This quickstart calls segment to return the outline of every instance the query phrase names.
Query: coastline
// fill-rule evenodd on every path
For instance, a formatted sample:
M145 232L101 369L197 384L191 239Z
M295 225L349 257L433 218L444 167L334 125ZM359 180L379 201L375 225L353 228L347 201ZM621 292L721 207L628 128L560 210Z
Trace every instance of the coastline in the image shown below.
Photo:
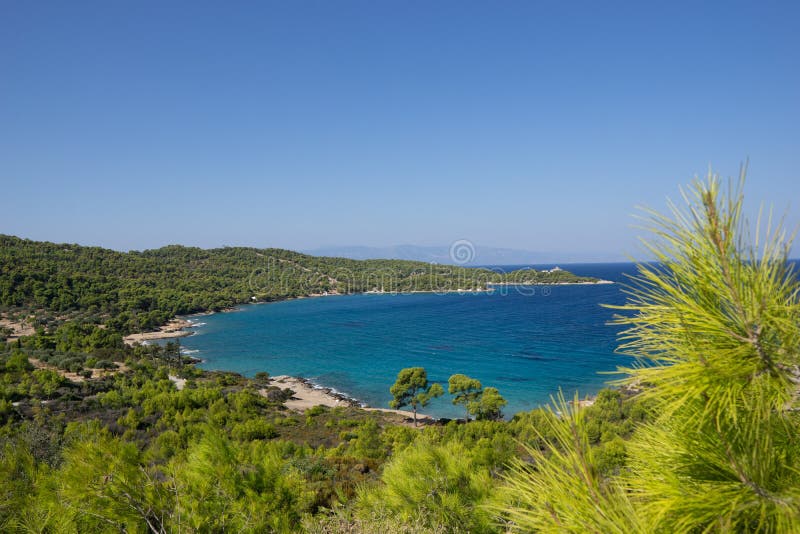
M351 293L344 293L334 292L318 294L318 293L265 301L253 301L245 302L217 311L204 311L176 317L155 331L130 334L123 338L124 342L129 345L139 342L153 340L177 338L190 336L194 333L186 330L195 325L185 317L196 317L212 315L218 313L228 313L241 311L242 306L268 304L311 298L359 295L398 295L421 294L473 294L490 293L494 291L496 286L542 286L565 285L596 285L613 284L616 282L600 279L595 281L579 282L486 282L487 287L482 289L427 290L393 291L383 291L373 290Z
M301 299L353 295L392 295L432 293L437 294L465 294L488 293L495 291L495 286L576 285L597 285L612 284L616 282L601 279L596 281L578 282L530 283L508 282L488 283L485 289L464 289L440 291L430 290L398 291L394 292L373 290L346 294L335 292L320 294L312 294L273 300L244 302L218 311L204 311L177 317L155 331L131 334L123 338L126 344L131 345L147 341L185 337L193 335L192 327L203 326L187 318L242 311L245 305L268 304ZM284 389L290 389L295 392L292 398L284 403L287 408L301 413L310 408L320 405L332 408L341 407L354 407L370 411L378 411L402 417L407 422L415 417L411 411L371 407L356 399L333 389L313 382L305 378L286 375L279 375L269 378L269 385ZM417 412L418 421L431 423L439 419ZM580 402L581 406L590 406L593 402L592 398ZM267 392L262 389L258 392L264 396Z
M288 388L295 392L292 398L284 402L285 406L294 411L302 413L311 408L320 405L332 408L341 407L354 407L369 411L378 411L401 416L405 419L413 419L414 415L412 411L370 407L353 398L336 391L331 388L316 385L308 379L284 375L269 378L269 384L282 389ZM417 412L417 420L424 422L435 422L437 418ZM266 391L262 389L258 392L263 396L267 395Z
M131 345L145 341L151 340L168 339L191 336L193 332L185 330L191 327L193 323L183 318L177 317L168 322L166 325L161 326L158 330L148 332L129 334L122 339L126 344Z
M397 291L377 291L373 290L353 293L342 293L334 292L323 294L311 294L266 301L255 301L245 302L217 311L204 311L185 315L177 316L166 324L153 331L130 334L124 337L123 341L129 345L151 340L171 339L191 336L194 332L187 330L197 325L186 318L208 316L220 313L229 313L241 311L243 306L270 304L310 298L315 298L360 295L397 295L430 293L435 294L455 294L488 293L494 291L491 287L484 289L477 289L467 290L463 289L438 291L432 290Z
M325 386L319 385L305 378L286 375L280 375L269 378L269 385L284 389L290 389L295 392L292 397L283 403L287 408L296 412L303 413L308 409L320 405L332 408L341 407L351 407L358 408L368 411L378 411L402 417L404 423L413 420L414 414L410 411L385 408L370 407L357 399ZM185 330L196 324L186 319L176 318L156 331L129 335L124 338L125 342L130 345L149 340L177 338L192 335L193 332ZM416 417L418 422L427 423L436 422L437 418L417 412ZM168 376L180 391L185 384L185 380L174 376ZM217 312L202 312L191 316L209 315ZM266 389L260 389L259 394L263 396L267 395ZM225 309L223 313L231 312L238 309Z
M575 282L501 282L490 282L486 285L493 286L543 286L566 285L599 285L614 284L614 281L600 279L595 281Z

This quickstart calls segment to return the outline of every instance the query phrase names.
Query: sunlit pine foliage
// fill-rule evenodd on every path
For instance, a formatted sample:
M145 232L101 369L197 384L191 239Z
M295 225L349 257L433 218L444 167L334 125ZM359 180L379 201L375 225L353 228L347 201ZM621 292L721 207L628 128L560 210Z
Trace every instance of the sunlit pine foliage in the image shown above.
M639 426L628 446L628 467L619 474L600 481L594 478L591 452L583 441L580 410L561 408L562 417L552 420L556 436L543 451L531 451L532 464L519 463L509 477L511 525L523 530L568 531L717 532L800 532L800 428L797 405L800 340L800 285L787 257L791 241L779 223L773 226L770 215L763 230L758 223L752 238L743 214L742 180L723 191L719 178L710 173L706 181L697 181L682 195L686 206L670 205L670 215L647 211L647 227L654 237L644 243L656 261L641 265L628 288L628 298L615 322L625 326L620 351L636 358L637 364L622 370L628 375L618 384L638 392L652 412L651 423ZM598 493L602 500L587 498Z

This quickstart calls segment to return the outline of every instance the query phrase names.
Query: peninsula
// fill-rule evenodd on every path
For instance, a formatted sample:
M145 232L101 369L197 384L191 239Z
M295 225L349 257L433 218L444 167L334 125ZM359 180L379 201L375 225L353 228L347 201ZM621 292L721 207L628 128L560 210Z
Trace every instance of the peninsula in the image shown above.
M270 302L303 297L365 293L448 292L486 291L497 285L550 284L586 284L604 282L595 278L579 276L558 268L546 270L522 269L506 273L486 268L470 268L404 260L359 260L311 256L283 249L239 247L204 249L174 245L152 250L123 252L96 247L33 241L10 236L0 235L0 305L5 311L2 319L10 328L24 321L31 327L53 332L69 323L79 324L88 332L98 329L97 339L117 335L133 342L180 336L185 323L173 322L177 316L226 310L246 303Z

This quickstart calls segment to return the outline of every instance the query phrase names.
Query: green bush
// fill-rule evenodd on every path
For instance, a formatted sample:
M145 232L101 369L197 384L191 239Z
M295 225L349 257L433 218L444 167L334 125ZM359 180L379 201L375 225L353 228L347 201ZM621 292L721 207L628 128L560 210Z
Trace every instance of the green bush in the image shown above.
M235 424L232 429L231 434L235 439L243 441L271 439L279 436L275 426L261 419L249 419L244 422Z
M442 445L433 444L429 440L421 439L399 453L386 465L381 479L384 485L380 487L360 490L358 504L364 518L384 510L394 514L401 522L418 519L427 527L443 527L448 531L471 532L490 532L495 530L491 517L483 507L491 497L493 485L489 472L475 464L468 450L458 443L453 442Z

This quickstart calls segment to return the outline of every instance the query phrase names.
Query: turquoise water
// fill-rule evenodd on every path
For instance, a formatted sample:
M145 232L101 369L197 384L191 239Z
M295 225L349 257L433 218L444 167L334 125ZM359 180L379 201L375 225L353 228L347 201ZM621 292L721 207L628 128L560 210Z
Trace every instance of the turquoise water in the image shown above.
M496 386L509 403L505 410L506 416L545 404L561 388L570 396L576 389L583 393L594 393L614 376L598 374L629 363L629 358L614 353L618 328L606 324L614 312L599 305L624 302L620 284L601 285L545 286L522 288L501 288L493 293L455 294L356 295L306 299L242 307L240 311L192 318L197 324L195 335L180 340L185 349L204 360L203 369L237 371L249 377L260 371L302 376L377 407L387 407L390 399L389 389L401 368L413 366L425 366L430 380L445 383L451 374L463 373L478 379L486 386ZM584 264L567 267L573 272L617 281L633 267L629 264ZM423 411L442 418L462 415L446 395Z

